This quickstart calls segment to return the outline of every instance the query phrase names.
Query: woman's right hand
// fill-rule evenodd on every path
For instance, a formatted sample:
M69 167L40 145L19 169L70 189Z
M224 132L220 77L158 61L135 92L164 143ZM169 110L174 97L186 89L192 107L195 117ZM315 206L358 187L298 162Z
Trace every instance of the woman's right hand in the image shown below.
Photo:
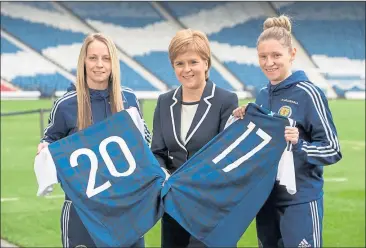
M242 105L244 106L239 107L234 110L233 111L232 115L237 118L242 119L243 119L243 118L245 114L245 110L247 105Z
M39 144L37 148L37 156L39 154L41 150L49 145L49 143L47 142L43 142Z

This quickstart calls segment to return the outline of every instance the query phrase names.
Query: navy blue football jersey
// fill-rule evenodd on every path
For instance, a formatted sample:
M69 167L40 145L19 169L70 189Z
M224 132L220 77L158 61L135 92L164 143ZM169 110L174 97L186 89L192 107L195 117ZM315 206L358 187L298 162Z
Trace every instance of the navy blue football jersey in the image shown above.
M165 179L165 175L127 111L122 111L84 130L62 139L49 145L49 150L54 161L57 172L57 176L65 193L70 197L83 223L98 247L128 247L135 243L145 233L152 228L162 215L163 211L160 202L160 192Z
M165 211L190 233L209 247L234 247L268 197L275 183L279 161L287 145L284 136L284 127L290 125L289 119L282 117L256 105L251 103L247 107L244 119L236 121L207 144L175 172L171 176L165 183L162 192Z

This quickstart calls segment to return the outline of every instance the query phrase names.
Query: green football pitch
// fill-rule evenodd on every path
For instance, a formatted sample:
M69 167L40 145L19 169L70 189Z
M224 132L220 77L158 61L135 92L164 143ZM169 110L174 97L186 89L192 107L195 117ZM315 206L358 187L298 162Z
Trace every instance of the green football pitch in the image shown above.
M1 118L1 237L17 245L24 247L61 247L60 228L60 216L63 199L63 193L59 187L48 198L36 197L37 184L33 168L33 164L37 145L40 138L40 123L38 113L18 116L7 116ZM325 210L323 239L325 247L365 247L365 101L359 100L330 100L330 105L338 132L343 158L339 163L325 168L324 176L325 180ZM41 108L51 108L52 100L37 100L35 101L1 101L1 113L13 111L31 110ZM238 247L253 247L257 246L254 221L238 243ZM160 247L160 222L145 235L147 247ZM144 117L151 131L155 101L145 101L143 105ZM297 224L301 225L301 218ZM49 118L47 113L45 121ZM248 101L241 101L242 104Z

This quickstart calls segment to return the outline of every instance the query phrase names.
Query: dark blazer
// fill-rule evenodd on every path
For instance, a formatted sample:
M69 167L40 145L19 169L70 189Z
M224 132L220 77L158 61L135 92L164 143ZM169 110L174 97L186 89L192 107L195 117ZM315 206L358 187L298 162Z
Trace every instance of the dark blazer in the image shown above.
M201 148L220 132L224 129L226 122L234 109L238 107L238 98L236 94L218 87L211 81L207 80L205 87L196 112L191 125L188 131L186 141L187 141L185 146L180 138L181 120L182 87L181 86L176 89L159 96L154 115L153 128L153 133L151 149L161 166L167 169L172 173L178 168Z

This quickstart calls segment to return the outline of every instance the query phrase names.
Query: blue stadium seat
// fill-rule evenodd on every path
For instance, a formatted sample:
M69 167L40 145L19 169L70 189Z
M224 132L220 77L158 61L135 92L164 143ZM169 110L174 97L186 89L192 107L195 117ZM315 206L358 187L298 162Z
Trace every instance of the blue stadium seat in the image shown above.
M323 54L332 57L346 57L352 59L365 59L365 2L298 2L284 6L278 9L280 13L284 13L290 15L294 21L294 28L293 32L298 39L310 55L319 54ZM323 44L326 40L326 45Z
M157 89L151 84L143 78L130 67L125 64L121 61L120 60L121 76L121 82L122 86L125 86L134 90L135 91L157 91Z
M128 28L140 28L160 21L164 21L148 2L64 2L64 4L80 17L86 20L95 20ZM169 84L175 79L165 74L172 71L168 60L159 60L162 55L158 52L143 56L136 56L133 58L140 63L151 72L166 83ZM127 66L121 63L122 71L122 75L128 77L122 81L122 84L135 90L157 90L152 85L130 69L127 69ZM162 54L166 55L167 59L167 53L163 52ZM159 64L155 61L162 61Z
M1 51L2 55L4 53L15 53L19 51L21 51L21 49L16 46L12 43L10 42L6 39L2 37L1 40Z
M19 76L12 79L12 83L18 87L26 91L40 91L43 96L52 96L57 91L63 91L67 89L70 85L71 81L67 79L63 76L58 73L53 74L38 74L35 76Z
M231 46L244 46L254 48L256 47L256 40L262 29L263 19L258 18L258 19L252 19L240 24L238 24L233 27L224 28L218 32L209 34L208 39L212 42L214 41L223 44L228 44ZM222 61L222 62L240 81L244 82L248 89L254 93L258 91L266 81L259 68L255 66L247 64L244 64L233 61L228 62ZM227 4L226 2L163 2L162 5L176 17L181 20L187 16L192 16L204 10L209 10ZM230 10L226 13L222 13L222 19L228 19L228 14ZM226 8L230 8L230 6L226 6Z
M233 46L245 46L251 48L255 48L256 46L257 39L261 32L264 18L259 18L257 19L253 19L241 24L239 24L231 28L224 28L219 32L212 34L208 37L211 41L215 41ZM256 95L262 87L266 85L268 82L267 78L264 75L259 67L251 64L245 64L232 61L230 62L223 62L224 65L230 70L243 82L244 82L248 90L252 91Z
M110 23L123 26L132 28L135 27L142 27L156 22L161 21L161 17L153 8L148 2L72 2L63 2L63 4L72 10L76 14L80 17L84 19L88 19L101 21L105 23Z
M166 20L162 18L158 12L147 2L92 2L84 3L72 2L65 2L65 5L82 18L90 20L97 20L105 23L109 23L126 28L141 28L160 22L165 22ZM166 51L154 51L144 55L133 56L136 60L165 83L171 88L176 88L179 84L176 78L173 71ZM211 72L211 78L218 85L225 88L232 89L232 88L220 74L213 69ZM104 9L102 13L110 13L110 15L100 14L100 9ZM198 3L198 5L206 6L206 3ZM212 6L223 3L218 3Z
M241 64L234 62L229 62L227 63L223 63L240 78L245 79L246 86L249 88L247 89L251 91L255 94L256 94L258 93L260 89L267 85L269 81L268 80L263 73L260 68L260 67L252 65L245 64Z
M198 2L200 1L194 2L185 2L187 1L182 2L176 1L172 1L174 2L161 2L164 8L168 9L174 16L179 17L187 16L196 14L203 10L208 10L224 4L226 3L224 2L208 2L210 1L204 2Z
M38 23L27 21L19 18L15 18L1 14L1 19L2 27L13 35L20 39L23 42L41 53L45 49L62 45L69 45L77 43L82 43L86 34L64 30ZM121 74L122 84L135 90L155 90L157 89L144 79L132 69L121 61L120 63L122 72ZM27 77L16 80L16 84L22 82L20 86L26 90L29 90L35 88L46 89L47 93L48 91L45 86L40 87L36 80L32 80ZM4 52L12 52L15 46L11 47L7 41L2 39L2 49L4 45ZM47 8L47 4L40 3L38 4L29 4L33 7L51 10ZM33 87L25 83L28 80L37 84ZM67 86L62 86L62 83L56 90L66 90ZM72 69L70 73L76 75L76 69ZM46 80L41 79L40 82L45 82ZM54 87L50 85L50 89ZM66 56L63 54L59 56Z
M13 18L5 15L1 15L1 24L3 28L33 48L40 52L44 49L51 47L55 47L61 45L69 45L75 43L81 43L85 37L85 35L81 33L71 32L73 31L62 30L42 24L23 20L24 19Z
M258 36L261 34L262 30L263 23L265 19L263 18L259 18L257 19L253 19L237 25L231 28L224 28L219 32L212 34L208 36L209 40L229 44L233 46L245 46L255 48Z
M143 56L135 56L134 58L141 64L148 66L148 69L156 75L171 88L175 88L180 85L180 84L176 78L175 74L172 67L170 63L169 57L167 52L153 52Z
M365 60L365 2L296 2L296 3L285 5L278 8L278 12L286 14L292 17L294 22L294 28L293 32L296 37L301 43L307 52L315 59L315 56L324 55L330 58L334 57L354 60ZM359 87L356 85L364 85L364 81L357 75L357 79L346 76L336 76L326 73L325 77L339 96L345 96L346 92L353 91L365 91L365 87ZM319 67L324 71L326 68ZM324 62L322 66L327 65ZM346 67L341 69L347 70Z
M21 89L27 91L40 91L42 95L47 96L51 96L54 91L59 90L65 90L70 85L71 81L58 73L50 74L39 72L35 72L35 76L22 76L22 68L19 68L19 76L14 76L11 78L9 78L7 72L2 72L2 77L10 81L16 86ZM23 50L18 47L12 43L6 38L2 36L1 39L1 56L3 57L4 54L10 54L8 55L18 56L16 53ZM6 63L6 58L2 58L2 62ZM19 58L20 59L24 59L24 54ZM30 59L35 63L38 61L33 61L34 57Z
M51 3L53 2L39 1L23 1L21 2L17 2L19 3L33 7L44 10L55 12L59 12L59 10Z
M136 60L145 65L145 64L149 65L149 69L153 72L160 76L161 80L167 83L170 88L177 88L180 84L176 77L173 69L170 63L168 53L164 52L154 52L144 56L135 56ZM229 90L233 90L232 86L228 84L226 80L212 67L210 70L210 79L214 81L219 87ZM155 62L159 60L159 63Z
M361 62L365 60L365 2L296 2L278 4L278 12L288 14L293 20L293 34L317 64L326 64L328 58L339 57ZM150 2L60 2L86 22L91 25L96 21L107 27L127 29L139 33L160 25L168 22L157 11ZM11 17L11 13L2 11L1 20L2 28L42 54L48 48L56 48L62 45L81 44L85 37L85 33L62 29L55 26L31 21L27 16L20 18ZM239 24L226 26L217 32L209 32L208 37L211 42L216 42L216 49L236 49L242 47L249 48L252 57L257 39L262 30L263 21L266 17L259 13L254 18L239 20ZM171 88L175 88L180 85L171 66L166 49L159 48L146 51L142 54L134 52L135 47L130 51L124 50L129 54L140 64ZM246 88L256 93L268 82L258 66L253 62L253 58L245 62L230 55L222 61L223 65L241 81L245 83ZM226 10L215 13L223 18L230 18L231 8L243 5L231 5L226 2L160 2L178 20L183 21L185 17L200 18L200 12L213 10L218 7L225 6ZM36 76L28 77L19 76L14 78L14 84L26 90L41 89L46 94L55 90L65 90L71 81L58 74L50 75L37 71ZM137 90L157 90L154 86L147 81L132 68L120 60L122 85ZM347 88L343 84L358 82L364 82L364 78L360 77L356 79L346 78L337 78L328 74L326 78L338 92ZM17 2L16 4L27 5L44 12L61 13L56 4L49 2ZM229 90L234 90L215 68L211 68L210 78L219 86ZM2 37L1 42L1 53L15 53L21 50ZM346 90L364 90L364 88L354 86ZM171 30L158 34L172 36ZM76 69L71 67L70 72L75 75ZM318 55L325 55L325 60L321 57L314 58ZM148 35L155 36L154 32Z

